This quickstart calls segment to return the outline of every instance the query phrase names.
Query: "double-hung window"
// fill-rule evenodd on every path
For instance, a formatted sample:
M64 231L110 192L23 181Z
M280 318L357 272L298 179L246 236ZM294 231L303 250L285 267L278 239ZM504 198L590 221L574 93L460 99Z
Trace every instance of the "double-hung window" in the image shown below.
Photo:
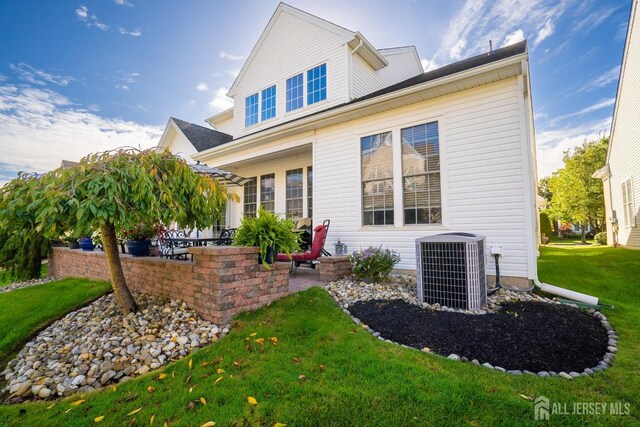
M442 224L441 186L438 121L401 129L402 154L404 224Z
M286 171L286 214L287 218L301 218L303 215L303 168Z
M261 120L264 121L269 119L275 117L276 113L276 86L274 85L270 87L262 90L262 105Z
M313 170L311 165L307 169L307 196L308 212L307 216L310 218L313 218Z
M259 94L255 93L245 99L245 127L247 127L258 123L259 117Z
M310 105L320 101L325 100L327 96L327 92L326 88L327 84L326 73L326 64L322 64L307 71L307 104Z
M253 176L244 186L244 215L254 217L256 216L257 200L257 178Z
M363 220L363 225L394 225L393 187L393 179L392 142L391 131L361 138L361 165Z
M303 73L299 74L286 80L286 110L287 112L295 110L299 108L303 107Z
M274 213L275 211L275 174L268 174L260 176L260 201L263 208L267 211Z
M622 199L623 209L624 223L625 227L636 227L636 221L634 213L633 192L632 181L633 180L629 179L622 183Z

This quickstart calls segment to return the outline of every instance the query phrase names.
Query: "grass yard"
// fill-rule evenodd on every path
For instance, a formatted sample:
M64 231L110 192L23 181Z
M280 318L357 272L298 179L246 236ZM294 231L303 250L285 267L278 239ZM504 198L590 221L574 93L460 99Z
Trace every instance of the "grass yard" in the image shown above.
M18 348L15 348L35 332L55 320L106 292L111 286L105 282L96 282L79 279L67 279L59 281L0 294L0 362L4 362L0 370L4 370L5 359Z
M219 426L274 425L281 422L290 426L313 425L329 426L496 425L535 425L532 399L542 395L571 409L573 402L631 402L631 416L609 416L552 415L551 423L567 425L583 425L588 422L600 425L637 425L640 421L640 380L640 310L639 306L640 252L598 247L547 247L542 249L540 276L543 281L597 295L617 308L604 311L619 332L620 351L612 368L596 376L568 381L560 378L516 377L381 342L355 325L340 311L327 293L317 288L290 296L256 312L241 314L233 331L222 340L164 369L100 392L54 402L42 402L0 407L0 425L77 426L93 425L95 419L101 420L99 425L164 425L199 426L213 420ZM23 318L21 314L1 318L2 328L11 328ZM249 404L248 397L256 398L257 404ZM80 399L87 399L73 406Z
M12 279L10 273L0 270L0 287L8 285L16 281ZM48 268L48 264L44 263L41 266L41 277L46 277L47 275Z

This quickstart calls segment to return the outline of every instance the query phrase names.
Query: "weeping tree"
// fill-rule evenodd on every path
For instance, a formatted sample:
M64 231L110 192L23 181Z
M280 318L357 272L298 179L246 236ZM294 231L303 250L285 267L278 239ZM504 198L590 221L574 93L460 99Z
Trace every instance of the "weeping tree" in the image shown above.
M117 302L125 314L136 311L137 307L133 297L127 286L119 256L117 240L117 231L134 228L140 224L158 221L167 224L175 221L180 227L206 228L218 220L229 196L224 186L208 176L196 173L179 157L158 148L143 151L127 148L90 155L82 159L79 164L70 168L61 168L43 175L33 190L31 206L36 213L37 228L44 236L54 237L70 229L81 235L90 235L92 230L100 230L110 272L112 285Z
M50 246L50 241L38 229L38 225L36 220L37 212L34 207L34 189L40 185L42 176L37 174L20 173L14 180L0 188L0 265L4 270L5 274L11 274L12 279L25 280L40 278L42 260L46 257Z

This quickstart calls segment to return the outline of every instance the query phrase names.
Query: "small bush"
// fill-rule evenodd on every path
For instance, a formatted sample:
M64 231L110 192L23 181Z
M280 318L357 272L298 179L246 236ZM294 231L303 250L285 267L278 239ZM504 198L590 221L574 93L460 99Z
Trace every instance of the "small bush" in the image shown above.
M594 239L598 244L602 245L606 245L607 243L607 233L605 232L601 232L596 234L595 233Z
M384 249L381 247L376 248L371 246L366 249L354 252L350 257L350 261L354 275L359 280L367 280L371 282L386 282L390 280L390 274L393 268L400 260L399 254L395 251L388 249Z
M543 211L541 212L540 213L540 231L541 235L544 235L549 238L554 235L553 228L553 227L550 219L547 213Z

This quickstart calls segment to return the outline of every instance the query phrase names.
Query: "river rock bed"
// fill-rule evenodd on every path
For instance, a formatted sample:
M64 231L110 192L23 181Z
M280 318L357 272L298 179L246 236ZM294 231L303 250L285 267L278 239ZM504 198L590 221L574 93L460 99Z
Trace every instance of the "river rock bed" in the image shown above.
M115 301L113 294L109 294L53 323L25 346L0 375L7 381L5 389L8 401L15 402L35 398L44 399L81 392L85 393L144 374L184 357L196 349L216 341L228 332L228 326L222 327L202 319L183 302L178 300L168 300L142 294L134 295L139 307L139 312L124 316Z
M20 289L41 285L57 280L56 278L49 276L50 277L45 277L27 281L21 282L14 282L10 284L0 287L0 294L8 292L15 290Z

